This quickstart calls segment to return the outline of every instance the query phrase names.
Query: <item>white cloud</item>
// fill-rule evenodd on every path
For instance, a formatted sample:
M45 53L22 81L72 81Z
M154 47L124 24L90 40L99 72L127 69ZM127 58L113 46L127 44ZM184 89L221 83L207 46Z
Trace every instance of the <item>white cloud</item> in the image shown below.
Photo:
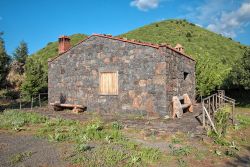
M204 0L204 1L192 6L182 6L183 10L187 12L185 16L184 17L212 31L231 37L235 37L240 33L244 32L245 27L250 24L250 0Z
M195 24L196 26L203 27L201 24Z
M133 0L130 4L130 6L135 7L137 7L139 10L144 11L148 11L150 9L154 9L158 7L159 5L159 0Z
M234 37L236 36L238 31L242 31L242 29L250 23L250 2L246 3L243 3L239 8L234 11L228 12L223 12L218 19L216 19L214 23L209 24L207 27L208 29L215 32L220 33L226 36Z

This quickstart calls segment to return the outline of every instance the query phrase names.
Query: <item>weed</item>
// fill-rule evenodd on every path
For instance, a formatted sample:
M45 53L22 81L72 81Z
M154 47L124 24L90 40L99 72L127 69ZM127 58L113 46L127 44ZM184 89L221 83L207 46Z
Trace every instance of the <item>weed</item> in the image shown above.
M250 117L245 115L239 115L238 114L237 119L239 121L239 125L241 129L242 128L245 127L250 126Z
M227 110L227 108L224 108L222 109L217 112L216 111L215 118L215 124L217 131L218 138L223 137L225 137L228 127L228 122L230 115L230 114Z
M186 167L187 165L186 161L181 158L179 158L178 160L177 158L178 166L181 167Z
M112 122L112 128L116 130L121 130L123 128L122 124L116 121L114 122Z
M177 156L185 156L189 155L192 151L192 148L190 146L176 147L171 144L169 146L170 150L171 148L172 155Z
M0 128L7 129L13 129L19 131L21 127L22 127L29 124L37 124L46 122L46 121L48 118L44 116L42 116L36 113L26 112L14 110L7 110L0 114Z
M82 152L92 149L91 148L89 145L83 144L79 144L77 145L76 145L75 149L77 150L75 151Z
M57 132L53 134L49 134L48 137L49 141L58 141L56 142L66 141L68 137L68 135L63 133L57 133Z
M178 144L182 142L183 141L179 138L175 136L174 135L171 139L171 143L176 144Z
M140 162L141 160L141 158L140 157L136 155L132 155L129 162L130 165L134 165Z
M142 147L139 152L140 156L141 156L142 160L150 162L153 162L157 160L161 157L161 151L160 153L159 149L151 148Z
M216 149L214 153L216 154L214 155L221 156L222 154L222 152L220 150Z
M20 153L16 154L11 157L11 163L14 164L18 163L22 161L26 158L30 157L32 154L32 152L23 152L25 153Z

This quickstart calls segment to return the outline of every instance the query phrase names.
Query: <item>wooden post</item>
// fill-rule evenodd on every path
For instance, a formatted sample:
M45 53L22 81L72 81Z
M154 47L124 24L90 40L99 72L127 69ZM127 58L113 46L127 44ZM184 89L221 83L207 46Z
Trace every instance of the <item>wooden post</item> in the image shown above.
M233 101L232 114L232 123L234 126L234 115L235 105L235 101Z
M22 105L21 100L22 102L21 96L20 94L19 98L20 102L20 107L19 105L21 111Z
M218 101L218 97L216 93L215 96L215 100L216 98L215 103L215 107L216 105L215 110L217 110L218 106L217 107L218 103L217 105Z
M204 102L203 100L202 103L202 115L203 127L207 126L205 124L205 114L204 107L205 109Z
M209 96L208 103L208 111L209 115L211 115L210 106L211 108L210 104L211 106L210 102L210 98Z
M39 95L39 105L41 108L41 103L40 92Z
M33 97L32 95L31 102L31 110L33 107Z

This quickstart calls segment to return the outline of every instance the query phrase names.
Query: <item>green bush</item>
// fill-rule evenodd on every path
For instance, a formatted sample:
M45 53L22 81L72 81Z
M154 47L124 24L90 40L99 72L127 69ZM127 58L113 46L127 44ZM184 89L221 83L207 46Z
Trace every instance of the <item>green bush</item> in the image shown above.
M26 112L15 110L7 110L0 114L0 128L6 129L10 129L19 128L29 124L37 124L46 122L48 119L47 117L43 116L40 115L36 113Z

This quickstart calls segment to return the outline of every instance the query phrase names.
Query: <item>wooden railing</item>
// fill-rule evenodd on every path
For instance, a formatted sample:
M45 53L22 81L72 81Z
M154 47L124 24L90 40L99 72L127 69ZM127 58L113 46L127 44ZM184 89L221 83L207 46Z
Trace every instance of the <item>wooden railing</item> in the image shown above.
M203 99L202 100L202 121L203 127L206 127L208 125L212 126L213 130L217 133L216 128L214 124L214 121L215 113L221 111L218 109L220 109L227 106L228 108L229 106L231 110L230 117L231 121L232 119L232 124L234 124L234 116L235 104L235 100L226 96L223 90L219 90L218 93L213 94Z

